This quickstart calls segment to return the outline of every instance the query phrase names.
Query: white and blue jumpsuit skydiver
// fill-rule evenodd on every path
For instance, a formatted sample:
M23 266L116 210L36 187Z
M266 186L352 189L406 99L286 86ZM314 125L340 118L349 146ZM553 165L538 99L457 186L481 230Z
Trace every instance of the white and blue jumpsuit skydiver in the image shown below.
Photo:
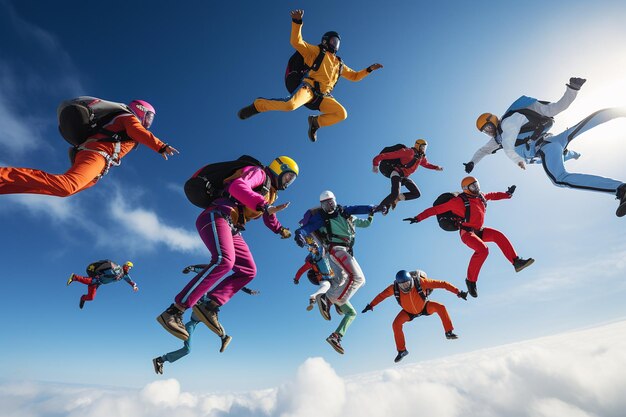
M618 188L625 183L614 179L589 174L571 173L565 169L564 162L569 159L577 159L581 155L567 149L571 141L583 133L601 124L618 117L626 117L626 109L620 108L611 108L600 110L588 116L572 127L557 135L553 135L548 132L554 121L549 121L535 131L521 133L531 122L527 116L522 113L530 110L542 116L552 117L567 109L577 96L577 91L568 86L564 94L559 101L552 103L541 101L531 97L523 96L516 100L507 110L501 120L495 136L475 153L471 160L472 164L477 164L483 157L500 149L504 149L505 154L521 168L525 168L525 163L541 163L547 175L556 186L589 190L614 194L619 196ZM529 140L532 135L536 135L535 140Z

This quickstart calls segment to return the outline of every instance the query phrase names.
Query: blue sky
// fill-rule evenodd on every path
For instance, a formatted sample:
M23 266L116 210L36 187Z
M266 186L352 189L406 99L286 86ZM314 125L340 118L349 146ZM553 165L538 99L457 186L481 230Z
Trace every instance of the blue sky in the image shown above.
M356 254L368 281L352 300L358 311L391 281L397 270L419 268L462 288L470 252L454 234L441 231L434 220L411 226L400 221L428 207L440 192L459 189L463 163L488 139L474 128L475 117L486 110L499 114L521 94L556 101L571 75L589 78L575 103L556 120L555 133L599 108L625 104L626 8L621 2L552 2L444 4L408 2L396 7L381 7L380 2L344 3L321 1L312 6L284 1L226 5L213 2L113 2L104 7L88 2L65 2L63 7L36 1L0 2L0 165L33 167L61 173L67 168L66 145L56 131L55 106L65 98L86 94L119 101L146 99L158 109L152 132L182 152L167 162L143 146L131 154L96 187L67 199L32 196L1 196L3 306L8 317L0 342L0 374L3 381L27 380L137 387L155 380L150 358L181 346L179 341L162 330L155 319L190 278L179 272L187 264L209 261L193 225L199 211L184 198L181 185L199 166L248 153L268 162L277 155L290 155L300 164L301 176L279 199L292 204L279 218L291 230L324 189L334 190L340 204L377 204L388 192L388 179L371 173L371 158L386 145L427 138L429 160L446 168L443 172L420 170L413 176L424 197L404 204L357 235ZM420 318L405 327L411 363L625 318L626 240L613 196L554 188L538 165L521 171L501 153L483 160L474 172L486 192L518 185L514 199L490 203L486 224L504 231L521 255L536 258L534 266L517 275L494 246L480 276L478 299L463 302L445 291L435 292L432 298L447 305L460 340L446 341L437 317ZM165 369L188 390L258 389L278 385L310 356L322 356L341 376L388 368L395 354L390 324L399 309L392 298L354 322L343 342L348 354L339 357L323 340L337 325L304 310L311 285L294 286L290 281L306 254L291 241L281 241L258 221L244 232L260 271L250 286L263 292L258 298L240 294L224 307L220 317L234 341L225 353L218 354L219 342L206 328L197 328L192 355ZM379 61L386 67L357 84L342 79L334 93L350 114L344 123L321 130L315 145L306 139L306 108L287 114L265 114L240 122L235 112L258 96L285 97L282 75L289 55L290 8L305 8L303 38L315 43L323 32L334 29L342 35L341 56L355 70ZM573 143L572 149L583 152L581 160L568 162L570 169L625 179L626 173L622 159L626 121L614 121ZM89 262L103 258L134 261L138 294L123 283L101 287L96 300L79 311L78 302L83 286L64 287L69 272L81 273Z

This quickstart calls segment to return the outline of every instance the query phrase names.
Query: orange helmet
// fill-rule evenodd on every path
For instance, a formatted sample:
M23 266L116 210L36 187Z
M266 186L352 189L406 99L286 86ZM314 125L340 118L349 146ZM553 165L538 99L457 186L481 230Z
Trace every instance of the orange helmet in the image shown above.
M480 186L478 181L475 177L469 176L464 178L461 182L461 185L463 192L468 194L477 195L480 193Z
M495 126L493 127L498 127L499 123L500 123L498 118L494 114L488 113L483 113L477 118L476 122L476 126L478 130L482 132L482 131L487 123L491 123Z

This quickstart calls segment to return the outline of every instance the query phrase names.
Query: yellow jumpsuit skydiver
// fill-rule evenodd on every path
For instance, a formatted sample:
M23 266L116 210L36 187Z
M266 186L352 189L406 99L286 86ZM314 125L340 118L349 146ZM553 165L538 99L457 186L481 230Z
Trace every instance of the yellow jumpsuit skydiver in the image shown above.
M347 118L347 111L335 98L330 95L340 76L351 81L359 81L371 73L372 69L368 67L357 72L342 63L341 59L327 50L318 71L310 70L303 80L303 86L297 89L288 100L259 98L254 101L254 106L258 112L275 111L292 111L307 103L315 98L314 87L317 82L319 91L324 97L319 106L319 110L322 114L317 119L318 127L330 126ZM320 46L310 44L304 41L301 34L302 23L292 22L290 43L303 57L306 64L311 67L320 52Z

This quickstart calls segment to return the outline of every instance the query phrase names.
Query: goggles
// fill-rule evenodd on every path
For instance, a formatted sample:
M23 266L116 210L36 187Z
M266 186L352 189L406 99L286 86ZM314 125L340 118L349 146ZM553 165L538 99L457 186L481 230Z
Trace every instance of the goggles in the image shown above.
M474 194L479 194L480 190L480 186L478 181L475 181L467 186L468 190Z
M328 42L332 49L333 47L334 51L338 51L340 44L340 39L336 37L331 37Z
M321 206L321 207L325 212L330 214L330 213L334 212L337 207L337 205L335 199L328 199L320 202Z
M496 129L494 124L490 122L488 123L486 123L481 130L481 132L486 134L491 137L495 137L496 133Z
M149 111L147 112L146 112L142 122L143 127L147 128L146 129L150 128L150 127L152 124L153 123L155 114L153 112Z
M412 279L407 281L399 283L398 282L398 287L402 292L407 293L410 291L413 285L413 281Z
M294 172L286 172L281 175L280 179L281 185L281 189L285 189L294 182L297 176Z

